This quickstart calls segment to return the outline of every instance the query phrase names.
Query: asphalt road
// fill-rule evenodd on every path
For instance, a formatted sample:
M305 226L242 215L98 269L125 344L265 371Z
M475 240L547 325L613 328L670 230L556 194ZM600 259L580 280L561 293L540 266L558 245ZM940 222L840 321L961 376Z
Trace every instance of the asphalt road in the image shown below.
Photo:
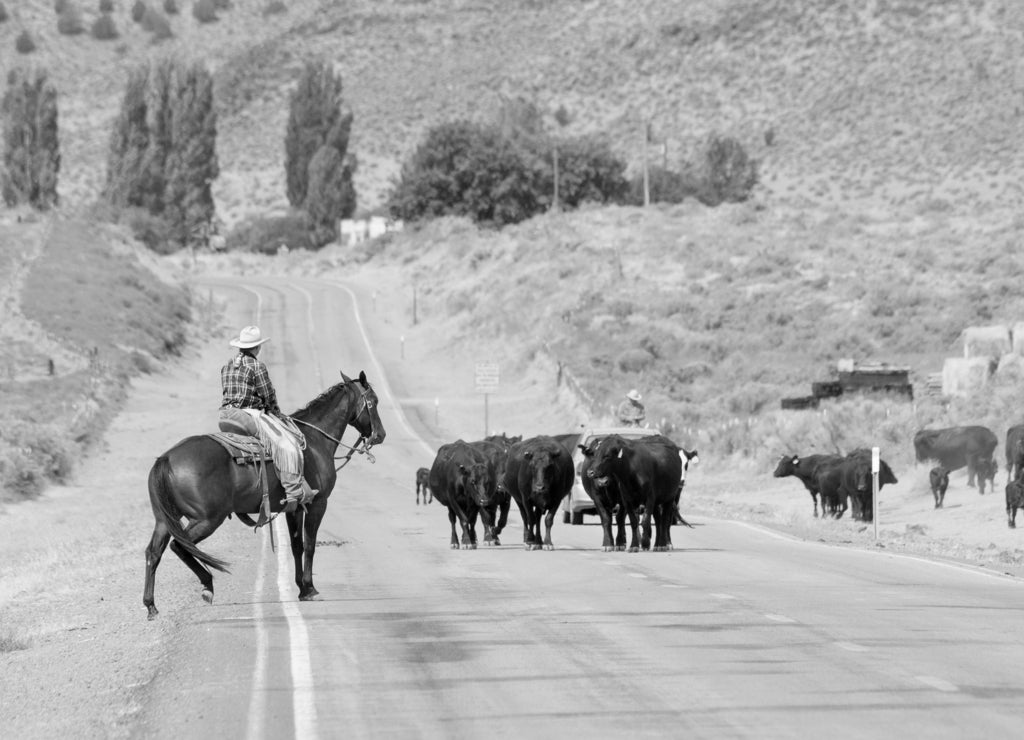
M232 320L240 326L256 320L277 343L270 368L286 409L297 408L334 381L340 368L352 376L363 368L378 391L388 440L375 450L376 464L359 457L342 472L318 538L314 580L322 599L299 605L285 551L271 552L264 530L247 549L224 552L213 538L203 547L232 561L232 575L217 575L217 601L185 633L153 686L136 734L151 737L287 738L670 737L1017 737L1024 710L1024 582L925 560L802 542L739 523L693 518L694 530L676 528L674 553L603 553L598 526L554 525L555 552L522 550L517 515L498 548L452 551L443 507L414 505L414 470L432 459L431 447L400 413L382 368L368 350L347 289L314 281L210 280L209 287L232 302ZM182 568L171 555L162 568Z

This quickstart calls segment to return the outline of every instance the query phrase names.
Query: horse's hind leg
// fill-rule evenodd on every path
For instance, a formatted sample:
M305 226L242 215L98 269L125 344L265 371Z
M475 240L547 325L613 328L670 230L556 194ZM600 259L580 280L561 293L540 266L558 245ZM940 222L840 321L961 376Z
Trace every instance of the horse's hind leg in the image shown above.
M202 599L212 605L214 596L213 577L208 569L175 541L171 541L170 548L181 560L198 578L202 586ZM185 529L185 533L192 543L198 543L210 535L219 526L220 522L214 522L210 520L198 520L190 523Z
M148 611L148 619L153 619L159 614L154 601L155 573L170 538L169 531L164 523L158 521L155 526L151 541L145 550L146 566L145 582L143 602Z

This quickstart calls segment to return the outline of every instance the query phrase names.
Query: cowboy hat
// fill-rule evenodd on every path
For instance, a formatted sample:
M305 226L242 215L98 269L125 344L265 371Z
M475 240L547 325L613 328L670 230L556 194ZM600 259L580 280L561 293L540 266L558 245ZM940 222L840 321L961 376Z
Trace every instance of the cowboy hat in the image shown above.
M258 326L247 326L241 329L241 330L238 338L230 340L229 344L234 347L242 349L252 348L259 346L265 342L269 341L269 338L262 338L260 330Z
M631 400L636 402L640 402L642 398L641 394L635 389L631 389L626 395L627 398Z

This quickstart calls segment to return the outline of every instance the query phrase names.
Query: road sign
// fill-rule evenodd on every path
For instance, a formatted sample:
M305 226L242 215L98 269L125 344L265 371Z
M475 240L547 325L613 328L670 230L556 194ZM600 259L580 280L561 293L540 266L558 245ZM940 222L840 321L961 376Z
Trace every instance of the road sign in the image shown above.
M489 394L498 392L500 375L498 363L483 362L475 364L475 391L479 393Z

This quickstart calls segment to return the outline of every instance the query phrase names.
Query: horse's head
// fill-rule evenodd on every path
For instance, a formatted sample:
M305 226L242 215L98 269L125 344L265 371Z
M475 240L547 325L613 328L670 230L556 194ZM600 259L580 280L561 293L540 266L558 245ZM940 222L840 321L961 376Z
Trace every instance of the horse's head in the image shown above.
M345 383L358 391L359 396L354 414L351 418L350 422L367 441L367 445L377 445L384 441L386 433L378 412L378 397L366 378L365 372L361 371L357 380L352 380L341 373Z

